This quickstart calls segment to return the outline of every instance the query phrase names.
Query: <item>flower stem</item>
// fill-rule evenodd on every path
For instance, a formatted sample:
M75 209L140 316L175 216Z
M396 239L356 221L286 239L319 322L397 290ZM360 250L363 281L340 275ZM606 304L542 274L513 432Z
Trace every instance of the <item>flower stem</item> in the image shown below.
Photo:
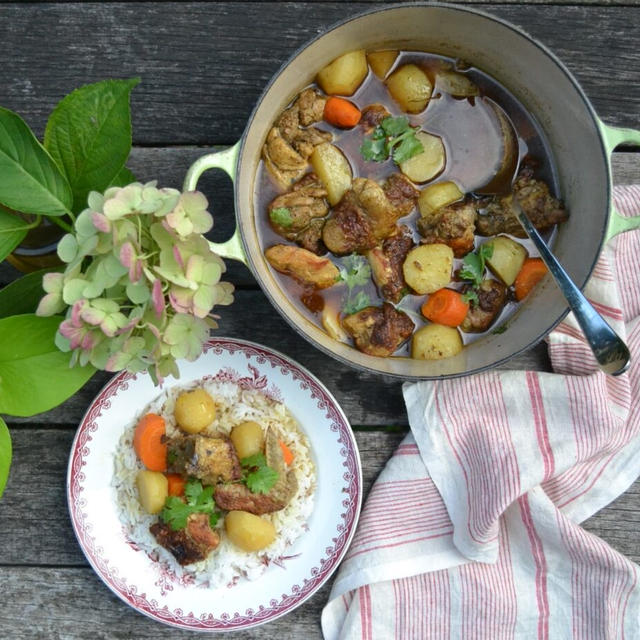
M60 227L64 230L68 232L72 232L73 230L71 225L60 218L58 217L49 217L49 220Z

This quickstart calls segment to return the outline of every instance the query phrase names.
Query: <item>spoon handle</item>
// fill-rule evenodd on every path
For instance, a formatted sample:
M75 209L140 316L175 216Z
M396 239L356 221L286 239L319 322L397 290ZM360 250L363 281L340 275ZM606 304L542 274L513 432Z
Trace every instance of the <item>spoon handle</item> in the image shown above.
M545 263L567 301L592 350L601 369L606 373L613 375L618 375L626 371L630 363L630 354L626 345L594 308L575 284L550 250L515 198L513 198L512 207L514 213L539 252L542 259Z

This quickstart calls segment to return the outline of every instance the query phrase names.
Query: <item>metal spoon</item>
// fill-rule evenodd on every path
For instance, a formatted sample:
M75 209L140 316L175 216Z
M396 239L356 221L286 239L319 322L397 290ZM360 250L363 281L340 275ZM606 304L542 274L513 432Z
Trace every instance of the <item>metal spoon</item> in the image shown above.
M561 292L566 299L592 350L601 370L610 375L619 375L626 371L630 363L630 353L626 345L588 301L571 279L567 273L552 253L525 213L515 197L512 198L512 208L513 212L538 250L542 259L554 278Z

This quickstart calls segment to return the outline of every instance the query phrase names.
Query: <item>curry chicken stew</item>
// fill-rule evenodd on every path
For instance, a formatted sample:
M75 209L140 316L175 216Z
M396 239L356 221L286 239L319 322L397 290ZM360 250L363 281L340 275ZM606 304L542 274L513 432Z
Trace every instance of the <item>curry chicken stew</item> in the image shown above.
M273 123L263 146L254 202L262 248L281 285L304 313L332 337L373 356L409 356L421 359L439 359L457 355L469 341L486 332L505 331L507 319L547 271L511 210L514 196L538 230L550 238L556 225L568 216L554 192L557 188L549 149L538 126L520 103L494 79L465 63L418 51L358 51L347 52L318 72L314 84L302 90Z

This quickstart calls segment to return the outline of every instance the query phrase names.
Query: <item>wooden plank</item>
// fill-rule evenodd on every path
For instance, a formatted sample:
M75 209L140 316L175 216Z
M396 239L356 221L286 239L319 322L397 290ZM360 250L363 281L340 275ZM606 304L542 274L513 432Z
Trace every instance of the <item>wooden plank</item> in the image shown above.
M187 170L196 159L207 153L225 147L174 147L156 148L134 147L127 165L132 169L137 179L144 182L154 180L161 186L180 188ZM214 217L214 228L209 235L211 240L218 242L228 239L232 234L235 227L233 188L231 181L222 171L209 171L202 176L198 187L209 199L211 211ZM618 152L613 155L612 165L615 184L627 184L640 183L640 153L628 152ZM251 273L243 264L230 260L226 262L228 270L224 278L241 287L254 287L258 285ZM0 286L12 281L21 274L5 262L0 264Z
M145 145L230 143L240 138L252 109L270 78L296 49L337 21L372 7L369 3L309 3L131 3L107 4L0 4L0 24L4 24L3 49L14 54L5 58L0 69L3 106L19 112L40 136L50 111L61 97L80 85L105 78L141 76L143 82L133 93L134 140ZM602 118L615 125L638 126L637 105L640 98L640 69L636 63L640 6L553 6L474 4L521 27L556 52L580 81Z
M383 425L408 424L401 393L402 381L366 372L360 372L334 360L317 349L312 347L289 326L278 314L261 291L243 290L236 292L236 302L231 306L217 309L221 317L216 335L244 338L266 345L284 353L303 365L324 382L342 406L352 424L361 425ZM91 400L110 377L101 371L93 377L87 385L64 404L46 413L30 418L10 418L11 425L23 424L57 426L78 424ZM527 369L550 370L545 344L540 345L504 365L505 369Z
M0 503L0 566L19 565L62 565L85 566L86 562L73 533L67 509L65 488L68 459L74 434L70 429L12 429L13 450L13 462L7 487ZM368 431L355 433L362 461L364 489L367 494L376 477L403 437L404 432Z

